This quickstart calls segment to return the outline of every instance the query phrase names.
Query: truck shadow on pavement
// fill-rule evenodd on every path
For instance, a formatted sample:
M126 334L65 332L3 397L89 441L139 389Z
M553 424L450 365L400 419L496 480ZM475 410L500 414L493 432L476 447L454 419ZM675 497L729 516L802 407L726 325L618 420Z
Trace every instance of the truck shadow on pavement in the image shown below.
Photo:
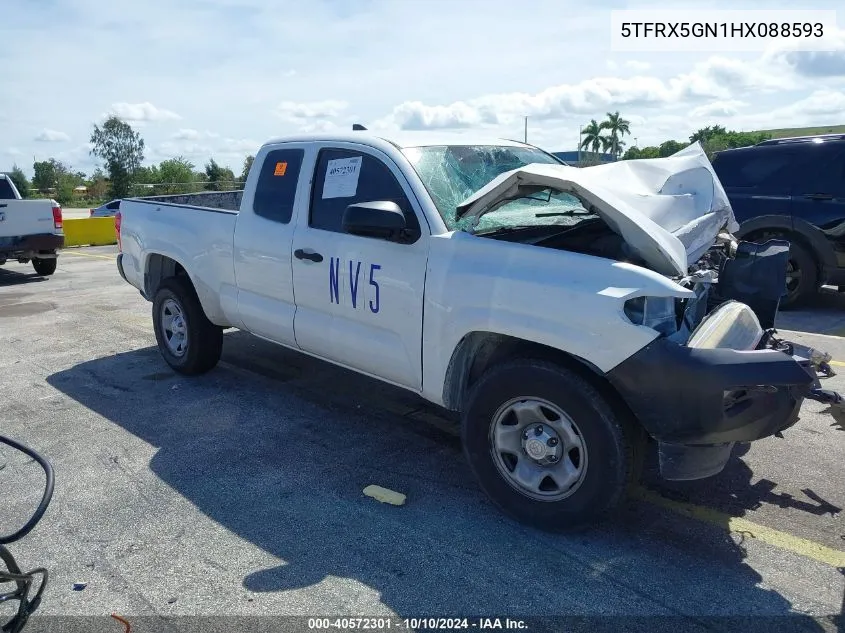
M0 288L31 283L48 281L48 278L31 271L31 266L27 272L22 272L22 269L16 270L5 269L4 267L0 267Z
M685 619L643 619L640 630L822 631L818 622L807 617L765 618L790 614L791 603L778 592L761 587L762 576L745 561L746 551L725 532L639 503L629 503L614 522L567 534L551 535L532 530L501 516L477 488L446 418L440 426L424 421L433 411L414 396L353 373L271 345L240 332L228 332L222 364L211 373L193 380L173 374L152 347L88 361L47 377L51 386L158 449L148 466L156 476L218 524L285 563L248 572L241 583L253 593L283 592L329 582L333 578L350 578L377 593L383 605L401 616L550 616L573 615L672 616ZM341 592L321 585L322 612L360 612L348 583ZM377 484L408 495L404 507L383 505L361 494L368 484ZM567 624L567 631L630 627L630 621L609 619ZM742 621L718 618L743 615ZM224 595L239 588L224 587Z

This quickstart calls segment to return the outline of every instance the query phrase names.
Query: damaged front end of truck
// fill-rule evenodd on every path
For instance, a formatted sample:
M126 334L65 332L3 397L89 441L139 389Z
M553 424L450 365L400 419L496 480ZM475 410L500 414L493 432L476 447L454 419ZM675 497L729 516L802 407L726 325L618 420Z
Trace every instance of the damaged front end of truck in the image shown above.
M726 195L702 148L697 143L668 158L626 161L579 169L563 165L533 164L501 174L458 206L458 217L470 222L471 233L484 215L511 202L545 192L566 193L579 201L580 210L597 217L532 244L600 256L650 269L671 279L685 296L658 297L633 295L624 299L624 315L630 323L656 331L658 335L647 345L606 373L606 377L658 445L662 477L673 480L701 479L722 471L735 444L779 435L797 422L803 402L808 399L840 407L841 395L821 387L820 376L831 375L828 354L782 339L774 327L780 299L785 295L789 243L780 239L759 243L739 241L732 235L738 228Z

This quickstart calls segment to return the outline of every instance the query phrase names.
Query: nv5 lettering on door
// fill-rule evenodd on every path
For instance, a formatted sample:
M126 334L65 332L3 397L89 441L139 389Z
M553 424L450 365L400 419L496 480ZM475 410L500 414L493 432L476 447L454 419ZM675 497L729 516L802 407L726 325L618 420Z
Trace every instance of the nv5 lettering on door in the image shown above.
M351 305L352 309L367 309L375 315L380 311L380 287L376 277L377 271L381 270L381 264L369 264L369 281L366 289L361 287L362 261L348 260L348 296L345 287L341 291L341 258L331 257L329 265L329 286L331 303ZM366 276L366 265L363 266Z

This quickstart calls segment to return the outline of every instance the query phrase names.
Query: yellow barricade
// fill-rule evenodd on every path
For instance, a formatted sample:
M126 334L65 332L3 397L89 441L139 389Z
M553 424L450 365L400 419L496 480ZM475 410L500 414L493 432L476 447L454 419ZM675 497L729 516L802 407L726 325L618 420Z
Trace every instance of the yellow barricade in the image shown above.
M63 220L63 226L65 239L64 243L65 247L72 246L88 246L111 245L117 243L114 221L114 217L96 217L94 218L68 219Z

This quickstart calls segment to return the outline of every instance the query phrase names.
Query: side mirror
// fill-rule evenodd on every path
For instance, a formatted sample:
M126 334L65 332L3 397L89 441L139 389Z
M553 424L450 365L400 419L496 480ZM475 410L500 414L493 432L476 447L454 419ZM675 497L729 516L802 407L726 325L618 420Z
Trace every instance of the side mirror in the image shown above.
M344 212L342 220L342 226L344 231L350 234L384 239L392 241L406 241L408 237L405 215L397 204L391 201L373 201L349 205Z

